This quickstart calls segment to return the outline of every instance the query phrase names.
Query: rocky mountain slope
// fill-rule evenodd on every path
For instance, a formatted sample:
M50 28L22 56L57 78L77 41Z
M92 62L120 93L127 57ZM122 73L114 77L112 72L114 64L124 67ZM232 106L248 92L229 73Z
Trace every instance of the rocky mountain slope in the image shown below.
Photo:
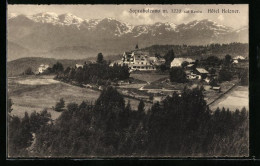
M237 42L248 43L248 28L244 27L240 29L234 29L209 20L197 20L184 24L177 25L173 23L163 23L159 22L151 25L131 25L112 18L96 19L84 19L69 13L59 15L47 12L48 13L41 13L29 16L25 15L11 14L8 15L8 41L13 44L8 46L12 47L8 49L8 60L16 59L22 57L26 57L26 55L46 57L75 59L76 58L86 58L91 56L95 56L98 52L102 52L104 54L116 54L121 53L126 50L131 50L138 43L140 47L145 47L157 44L163 45L168 44L173 44L204 45L212 43L224 43Z

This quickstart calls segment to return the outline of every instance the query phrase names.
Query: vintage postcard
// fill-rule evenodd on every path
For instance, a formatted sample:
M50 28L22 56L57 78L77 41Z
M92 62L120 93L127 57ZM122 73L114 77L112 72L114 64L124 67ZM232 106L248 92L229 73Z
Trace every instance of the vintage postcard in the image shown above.
M68 157L73 158L111 158L122 157L153 158L196 157L241 157L249 155L249 113L248 70L249 66L248 13L248 4L192 5L111 5L7 5L7 68L8 84L7 93L8 99L7 106L7 154L9 158L58 158Z

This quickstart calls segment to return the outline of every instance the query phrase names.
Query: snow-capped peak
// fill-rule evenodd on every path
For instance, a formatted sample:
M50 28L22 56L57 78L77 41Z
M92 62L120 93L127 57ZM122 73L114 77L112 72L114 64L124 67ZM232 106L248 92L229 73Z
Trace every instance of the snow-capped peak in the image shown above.
M84 20L81 18L74 15L70 13L66 13L66 14L59 15L60 22L66 25L73 24L79 24L83 22Z
M110 17L106 18L104 18L110 21L114 20L118 21L114 18Z
M177 25L173 23L166 22L165 25L170 27L172 29L166 29L169 30L175 30Z
M16 13L11 13L9 14L8 15L8 19L11 19L17 17L19 15Z
M56 13L50 12L46 12L42 13L39 13L28 17L30 18L36 22L47 23L57 23L59 20L58 15Z

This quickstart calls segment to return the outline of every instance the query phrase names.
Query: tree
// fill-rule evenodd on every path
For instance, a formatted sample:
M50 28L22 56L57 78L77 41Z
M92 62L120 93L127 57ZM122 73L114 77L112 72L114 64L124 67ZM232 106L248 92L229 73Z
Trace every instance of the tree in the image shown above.
M214 56L209 56L206 60L207 65L212 66L217 66L221 64L221 61L218 57Z
M160 70L163 72L167 70L167 68L165 64L161 64L160 66Z
M215 79L211 79L209 83L209 85L213 87L213 86L217 86L218 85L218 81Z
M114 88L110 86L109 86L103 90L100 95L96 102L96 106L98 106L106 110L109 110L113 108L118 108L122 110L123 110L125 106L125 102L123 96Z
M182 67L183 68L184 68L189 65L189 62L185 61L184 62L183 61L181 65Z
M62 64L59 62L57 62L57 63L53 65L52 70L52 72L57 73L63 72L64 69Z
M76 81L80 83L82 83L84 80L84 72L82 68L78 68L76 71L75 76Z
M180 67L174 67L170 69L170 81L173 82L183 83L187 81L186 74L184 70Z
M248 85L249 81L249 77L248 68L245 69L241 71L240 72L238 76L239 76L241 85L245 85L244 86Z
M67 106L67 110L71 112L74 112L78 110L78 104L77 104L73 102L74 103L69 103Z
M70 72L71 68L69 67L67 67L64 72L64 74L68 74Z
M224 65L229 66L232 62L232 57L228 54L227 54L224 59Z
M161 58L163 57L159 54L161 53L155 53L155 57L157 58Z
M220 68L219 75L219 80L220 82L225 81L230 81L232 77L232 75L230 71L226 68L222 68L221 70Z
M24 71L24 75L30 75L34 74L31 67L29 67Z
M164 57L165 61L165 65L168 67L170 67L171 62L172 62L175 57L173 49L170 50L166 53Z
M212 68L210 68L209 71L209 73L213 75L216 74L216 69Z
M8 143L9 155L13 157L18 157L25 156L27 151L26 148L27 148L31 145L32 139L32 134L30 128L30 120L29 116L27 112L25 112L25 114L23 118L21 120L19 117L15 116L10 119L8 129Z
M59 112L64 110L65 106L65 102L63 98L61 98L59 102L56 103L54 110Z
M47 112L47 109L45 109L39 113L35 111L32 114L31 112L30 119L30 131L35 133L36 132L43 126L47 124L51 119L51 117L50 113Z
M12 106L13 104L12 99L8 98L7 104L7 108L9 115L11 113L13 109L12 110Z
M141 99L138 106L138 111L140 112L144 112L144 109L145 105L142 99Z
M81 101L83 102L79 105L78 109L79 107L79 111L80 110L87 108L87 103L85 101Z
M103 54L102 53L98 53L97 58L97 63L102 64L104 60L103 58Z

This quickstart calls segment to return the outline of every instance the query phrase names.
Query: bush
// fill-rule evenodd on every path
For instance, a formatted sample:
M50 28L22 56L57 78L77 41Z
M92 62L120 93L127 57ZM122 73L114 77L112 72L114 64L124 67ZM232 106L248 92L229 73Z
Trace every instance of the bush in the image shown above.
M64 110L65 106L65 102L63 98L61 98L59 102L56 103L54 110L60 112Z
M33 75L34 74L31 67L28 67L24 72L23 74L26 75Z

